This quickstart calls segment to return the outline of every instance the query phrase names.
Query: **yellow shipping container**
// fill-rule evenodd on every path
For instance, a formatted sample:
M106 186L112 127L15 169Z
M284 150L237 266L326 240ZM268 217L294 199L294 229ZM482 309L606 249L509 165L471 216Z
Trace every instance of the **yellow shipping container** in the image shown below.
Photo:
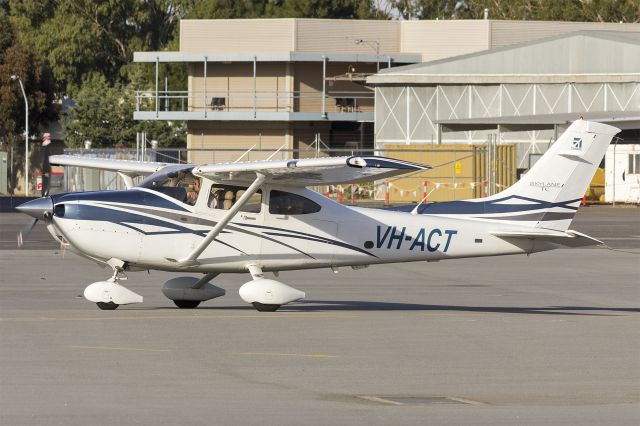
M394 178L389 179L389 198L392 203L408 203L421 201L426 191L427 197L427 202L457 200L482 197L490 193L487 162L487 151L485 145L439 145L431 146L425 149L420 149L415 145L385 145L385 155L394 158L432 166L432 169ZM490 163L491 174L495 173L495 193L507 188L517 181L515 150L515 145L510 144L496 146L496 159ZM380 199L380 190L377 195Z

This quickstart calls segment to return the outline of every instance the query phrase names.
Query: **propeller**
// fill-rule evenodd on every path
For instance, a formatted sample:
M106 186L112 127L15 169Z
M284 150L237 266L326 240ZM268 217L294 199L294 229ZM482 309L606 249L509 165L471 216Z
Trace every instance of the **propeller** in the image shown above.
M38 221L38 219L34 218L31 222L26 225L17 235L17 241L18 247L22 247L24 243L24 241L30 234Z
M20 247L24 244L24 240L29 236L38 221L41 220L47 221L51 220L53 212L53 201L51 197L44 197L35 199L22 204L15 208L19 211L35 218L29 223L18 233L17 238L18 246Z
M25 203L15 208L19 211L35 218L25 226L17 235L17 239L18 247L23 247L25 239L29 236L39 219L48 220L52 217L53 203L49 197L49 193L51 176L51 166L49 160L50 153L49 150L51 141L51 137L50 133L44 133L42 140L42 187L41 196L42 198Z

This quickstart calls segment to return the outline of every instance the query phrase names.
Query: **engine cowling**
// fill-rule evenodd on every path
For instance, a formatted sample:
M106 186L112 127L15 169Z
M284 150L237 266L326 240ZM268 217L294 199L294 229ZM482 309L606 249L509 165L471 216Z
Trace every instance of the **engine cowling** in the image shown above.
M170 300L203 301L226 295L225 290L210 283L205 284L199 288L192 288L199 281L198 278L189 276L179 277L173 278L164 283L162 290L163 294Z
M275 280L260 278L246 283L241 286L239 290L240 297L247 303L258 303L264 305L282 305L305 298L305 293L280 282Z

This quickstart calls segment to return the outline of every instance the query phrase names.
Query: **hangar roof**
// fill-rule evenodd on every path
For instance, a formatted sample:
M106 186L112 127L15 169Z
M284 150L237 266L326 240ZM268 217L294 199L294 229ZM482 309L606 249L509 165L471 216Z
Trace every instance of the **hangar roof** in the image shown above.
M640 32L588 31L580 31L557 36L435 61L382 70L377 74L368 78L367 83L372 85L387 84L469 84L515 83L618 82L640 81Z

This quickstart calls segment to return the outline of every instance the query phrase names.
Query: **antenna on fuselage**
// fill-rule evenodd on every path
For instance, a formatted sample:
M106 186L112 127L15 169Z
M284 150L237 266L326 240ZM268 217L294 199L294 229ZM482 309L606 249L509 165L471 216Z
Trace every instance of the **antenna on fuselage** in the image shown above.
M419 214L418 213L418 210L421 205L425 203L428 197L436 188L433 188L430 192L423 197L423 198L416 206L411 212L410 214L415 215Z

